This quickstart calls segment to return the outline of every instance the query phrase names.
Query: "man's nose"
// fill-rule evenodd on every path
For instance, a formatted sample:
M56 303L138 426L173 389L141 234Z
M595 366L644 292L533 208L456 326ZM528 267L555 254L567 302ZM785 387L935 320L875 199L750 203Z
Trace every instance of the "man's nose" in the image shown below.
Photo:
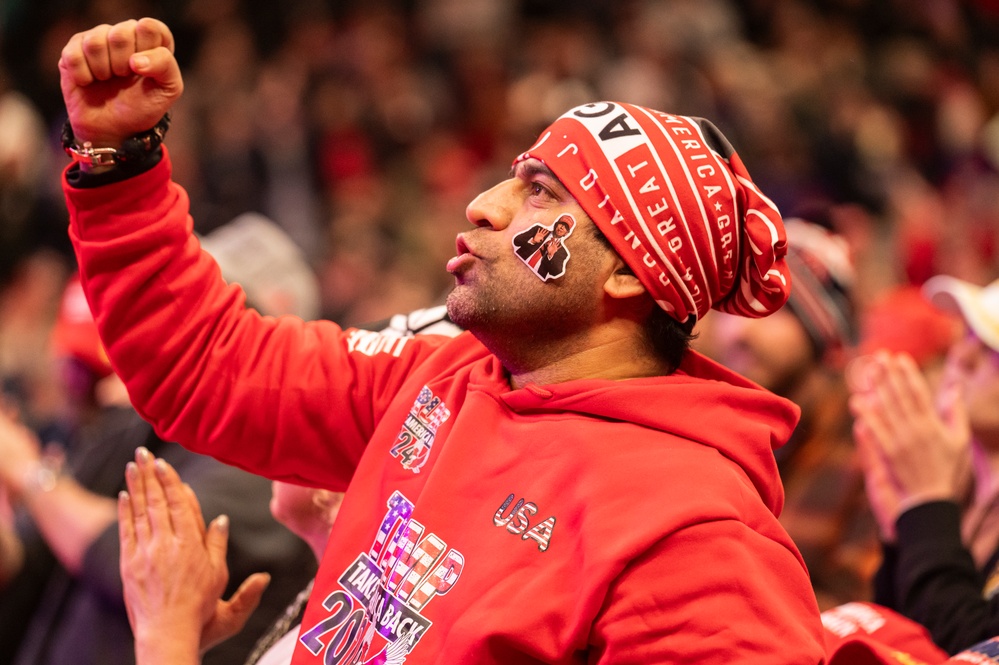
M493 230L503 230L510 224L517 206L513 191L516 181L512 179L508 179L479 194L468 205L466 209L466 218L474 225L480 227L487 227Z

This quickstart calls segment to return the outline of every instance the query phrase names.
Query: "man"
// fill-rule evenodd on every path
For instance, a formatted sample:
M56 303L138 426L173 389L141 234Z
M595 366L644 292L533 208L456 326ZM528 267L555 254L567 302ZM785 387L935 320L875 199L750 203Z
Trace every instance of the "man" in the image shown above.
M875 600L924 625L939 646L952 654L999 633L999 408L999 279L983 288L949 276L935 276L923 285L923 292L936 305L963 318L968 333L952 345L935 394L910 354L881 351L858 360L850 374L852 395L850 405L856 417L854 432L864 465L868 495L884 542L884 559L875 579Z
M788 239L788 263L794 288L785 307L763 320L721 314L707 319L699 341L702 351L722 364L799 405L802 416L789 443L776 451L778 467L785 490L785 505L779 519L803 554L821 609L871 597L870 582L879 554L876 528L866 504L861 473L852 439L843 367L857 335L852 294L854 270L844 239L818 224L799 219L785 220Z
M823 656L818 612L800 556L776 519L782 496L772 452L794 428L795 407L686 349L693 323L713 307L758 317L774 311L787 299L785 240L779 213L753 184L737 155L710 123L620 104L590 104L565 114L515 164L512 176L477 197L466 210L475 228L460 235L446 268L456 279L446 307L454 323L471 332L457 336L402 339L292 318L264 319L245 309L239 288L227 286L192 236L184 191L169 181L169 154L154 148L163 132L149 133L183 89L167 26L145 19L92 29L69 40L59 66L80 167L66 171L71 233L107 349L142 414L170 438L275 479L347 492L306 611L293 662L383 662L391 655L411 663L754 662L818 663ZM550 225L567 213L577 221L571 260L558 280L541 281L516 256L511 239L533 225ZM125 150L110 160L95 148Z

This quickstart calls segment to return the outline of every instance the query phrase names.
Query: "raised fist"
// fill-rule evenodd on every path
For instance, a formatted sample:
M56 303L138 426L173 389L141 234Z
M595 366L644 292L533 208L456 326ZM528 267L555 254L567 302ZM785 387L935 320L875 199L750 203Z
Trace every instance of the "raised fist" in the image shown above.
M63 49L59 64L62 91L70 122L76 137L80 142L89 141L96 147L120 147L126 138L152 128L180 96L183 90L183 82L174 53L174 39L168 27L156 19L144 18L111 25L101 25L73 36Z

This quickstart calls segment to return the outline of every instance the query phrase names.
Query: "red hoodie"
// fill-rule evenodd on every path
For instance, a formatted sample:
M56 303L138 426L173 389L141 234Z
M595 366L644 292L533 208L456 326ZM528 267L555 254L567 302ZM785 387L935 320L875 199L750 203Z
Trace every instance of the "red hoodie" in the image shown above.
M223 282L214 263L193 238L185 191L171 182L167 157L157 168L127 181L94 189L65 188L83 281L114 367L127 384L135 405L163 437L265 476L348 491L309 602L293 663L309 663L820 663L823 651L818 611L801 557L776 520L783 496L772 451L787 439L798 415L794 406L693 353L673 376L620 381L584 380L512 390L502 365L472 336L396 339L321 322L266 318L244 309L242 291Z

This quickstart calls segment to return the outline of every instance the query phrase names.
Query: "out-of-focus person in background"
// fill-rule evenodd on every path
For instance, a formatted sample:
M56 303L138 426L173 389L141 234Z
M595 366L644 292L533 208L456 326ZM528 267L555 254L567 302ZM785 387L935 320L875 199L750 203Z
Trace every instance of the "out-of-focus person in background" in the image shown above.
M879 351L858 358L850 367L851 409L856 417L854 430L865 473L867 491L883 542L883 561L875 579L875 601L925 625L938 646L952 654L999 633L999 400L999 280L983 288L949 276L934 276L923 285L923 294L938 306L962 317L967 332L952 344L937 385L931 386L910 354Z
M130 405L124 386L112 371L78 280L74 278L67 286L51 339L65 396L64 423L71 423L65 447L46 448L34 433L5 414L0 429L0 487L10 504L0 529L0 570L5 574L0 592L0 653L9 654L13 665L45 665L69 662L114 664L135 662L132 638L124 605L119 571L115 497L125 486L122 471L139 445L173 464L197 492L206 515L228 514L232 521L228 562L234 586L252 573L268 572L272 580L243 632L206 653L204 663L242 662L262 633L311 578L317 566L307 546L273 519L269 512L270 482L159 439ZM243 283L265 313L315 316L318 305L315 280L296 247L279 228L260 216L238 218L205 237L205 247L215 251L228 279Z
M933 304L924 296L920 287L912 284L900 284L881 293L870 301L860 314L859 341L855 356L868 356L880 350L896 353L906 353L912 357L931 386L935 389L942 378L948 352L952 345L964 334L964 325L960 316Z
M862 476L853 445L843 370L857 339L857 320L853 301L854 271L846 241L820 224L794 217L787 221L788 257L792 288L786 307L764 320L722 315L706 321L696 344L711 357L770 390L795 402L801 409L801 419L787 445L774 451L786 495L780 520L802 553L822 609L853 600L870 599L870 582L878 552L876 531L865 501Z
M272 220L260 213L242 213L229 222L200 238L202 248L213 256L218 262L227 281L240 284L247 296L248 304L265 315L276 316L291 314L307 320L318 318L320 306L318 279L307 261L303 250Z
M329 535L343 499L343 493L316 488L310 488L280 481L273 481L270 508L272 516L308 544L318 564L321 560L329 541ZM311 580L267 631L261 636L246 660L245 665L283 665L290 662L302 615L315 580ZM193 639L198 640L199 634L192 634Z

